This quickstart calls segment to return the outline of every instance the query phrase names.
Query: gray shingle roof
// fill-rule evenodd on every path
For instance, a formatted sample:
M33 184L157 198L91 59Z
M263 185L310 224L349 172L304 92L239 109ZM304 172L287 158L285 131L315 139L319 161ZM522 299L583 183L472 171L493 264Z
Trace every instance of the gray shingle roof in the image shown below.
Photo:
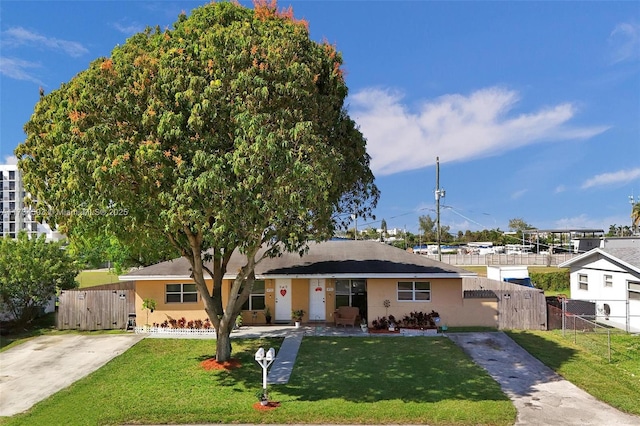
M640 270L640 247L617 247L615 248L605 248L601 250L631 265Z
M303 276L308 275L319 276L346 275L363 276L416 274L420 275L457 276L461 275L474 276L477 275L458 267L426 258L382 243L370 241L329 241L320 243L310 243L308 253L302 257L295 253L286 253L276 258L266 258L257 265L255 271L257 276ZM190 273L190 265L185 258L171 260L134 271L121 278L134 280L138 277L188 277ZM233 276L244 263L245 257L235 251L228 265L227 276Z

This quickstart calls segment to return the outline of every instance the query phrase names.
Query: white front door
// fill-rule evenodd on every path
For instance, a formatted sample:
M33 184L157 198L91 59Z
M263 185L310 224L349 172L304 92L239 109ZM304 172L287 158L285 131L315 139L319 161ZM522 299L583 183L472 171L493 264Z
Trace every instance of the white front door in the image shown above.
M310 291L309 298L309 321L326 321L325 292L325 279L310 279L309 282Z
M276 279L275 292L276 290L275 320L277 322L287 322L291 321L291 279Z

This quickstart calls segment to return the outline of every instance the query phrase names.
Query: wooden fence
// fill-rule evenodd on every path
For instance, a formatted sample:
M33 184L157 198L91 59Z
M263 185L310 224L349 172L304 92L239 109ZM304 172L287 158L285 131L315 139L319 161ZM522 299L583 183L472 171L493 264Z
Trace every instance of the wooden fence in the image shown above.
M543 290L521 286L516 284L479 277L472 278L463 278L463 291L475 290L492 291L498 299L498 315L497 328L502 329L547 330L547 319L546 300Z
M129 289L113 289L107 290L81 289L79 290L68 290L62 291L59 297L59 303L57 319L57 328L61 330L69 329L88 330L127 329L130 314L135 314L135 290Z

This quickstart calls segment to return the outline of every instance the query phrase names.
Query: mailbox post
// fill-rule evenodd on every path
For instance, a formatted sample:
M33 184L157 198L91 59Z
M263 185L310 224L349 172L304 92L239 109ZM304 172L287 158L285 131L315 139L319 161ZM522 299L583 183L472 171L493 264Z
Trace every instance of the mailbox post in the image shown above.
M275 358L275 351L272 347L266 352L261 346L255 354L255 359L262 368L263 374L263 385L262 383L263 391L263 396L266 397L267 393L267 372L268 368L272 363Z

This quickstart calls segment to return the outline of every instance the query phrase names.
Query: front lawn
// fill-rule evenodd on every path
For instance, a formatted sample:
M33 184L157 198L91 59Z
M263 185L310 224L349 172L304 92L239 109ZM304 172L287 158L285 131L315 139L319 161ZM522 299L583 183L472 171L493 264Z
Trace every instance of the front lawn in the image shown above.
M589 351L583 346L574 344L571 335L563 337L561 329L553 331L509 331L508 335L527 351L568 380L600 400L625 412L636 415L640 415L640 406L638 402L640 395L640 336L628 334L611 334L612 361L608 362L606 355L606 336L598 343L603 347L598 349L599 355Z
M259 339L233 340L234 354L243 365L232 371L205 371L199 363L210 357L215 343L211 340L145 339L98 371L35 406L28 412L0 422L7 425L78 425L168 423L271 423L358 424L511 425L515 421L516 411L512 403L501 391L499 385L448 339L423 337L403 338L376 337L366 338L349 338L307 337L303 341L290 382L285 385L270 386L271 399L281 403L280 407L267 412L254 410L255 393L261 386L261 370L252 357L259 346L278 348L282 339Z
M76 278L76 282L78 282L79 288L84 288L91 287L99 285L108 284L118 283L119 281L118 275L113 272L109 270L86 270L80 272Z

